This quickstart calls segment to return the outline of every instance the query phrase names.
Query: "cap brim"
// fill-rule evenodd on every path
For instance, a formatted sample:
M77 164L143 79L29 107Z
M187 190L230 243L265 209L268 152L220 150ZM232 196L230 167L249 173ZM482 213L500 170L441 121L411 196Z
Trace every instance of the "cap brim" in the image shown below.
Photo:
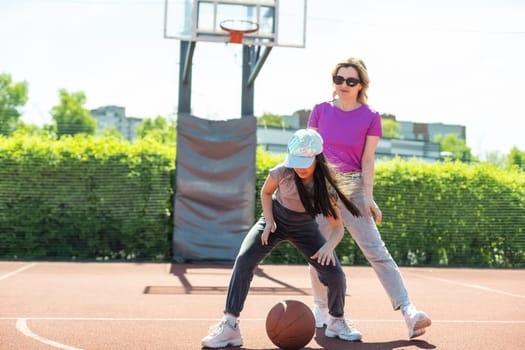
M288 154L285 161L284 165L289 168L307 168L311 166L315 157L304 157L296 156L289 154Z

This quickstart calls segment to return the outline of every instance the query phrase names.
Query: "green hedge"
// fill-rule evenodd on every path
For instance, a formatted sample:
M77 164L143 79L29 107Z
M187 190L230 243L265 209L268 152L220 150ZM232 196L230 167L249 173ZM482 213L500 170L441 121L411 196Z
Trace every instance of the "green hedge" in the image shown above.
M381 206L385 219L381 229L385 241L396 261L402 265L428 265L506 267L525 267L525 173L518 171L503 171L487 163L473 165L449 162L433 164L397 161L382 162L377 168L378 176L375 189L377 199Z
M173 182L175 149L151 141L128 143L109 138L76 137L50 140L39 137L18 136L0 139L0 259L29 259L136 260L171 261L173 203ZM384 241L399 265L506 267L525 268L525 173L518 171L504 171L485 163L473 165L448 162L431 164L412 161L393 160L379 162L376 167L375 198L383 212L383 222L379 227ZM272 156L259 149L257 154L256 219L260 214L259 191L269 169L282 160L283 156ZM336 250L344 264L368 264L348 233ZM264 263L304 263L303 258L287 243L277 248Z
M46 259L138 259L169 260L171 247L166 242L170 237L169 214L168 210L172 187L170 183L170 171L173 167L174 152L161 145L153 143L140 143L131 144L108 138L76 137L63 138L58 141L35 137L0 138L0 233L1 237L0 258Z
M379 226L382 237L392 256L400 266L428 265L441 266L510 267L525 268L525 173L518 171L504 171L486 163L472 165L450 162L429 164L421 162L397 160L380 161L376 166L374 196L383 213L383 221ZM347 233L337 248L337 252L343 264L363 265L368 263L348 233ZM283 260L293 263L304 263L303 259L292 246L286 244L277 248L274 253L265 259L265 263L277 263Z

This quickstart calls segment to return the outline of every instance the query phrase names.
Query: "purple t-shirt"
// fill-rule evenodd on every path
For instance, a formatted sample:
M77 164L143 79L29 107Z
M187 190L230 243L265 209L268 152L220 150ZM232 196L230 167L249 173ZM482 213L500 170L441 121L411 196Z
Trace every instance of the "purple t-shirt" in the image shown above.
M331 101L315 105L309 117L308 126L312 128L316 128L323 139L323 152L328 161L339 171L346 172L361 171L361 160L367 136L382 136L381 118L379 112L372 110L369 106L365 105L351 111L344 111L335 106L333 102Z

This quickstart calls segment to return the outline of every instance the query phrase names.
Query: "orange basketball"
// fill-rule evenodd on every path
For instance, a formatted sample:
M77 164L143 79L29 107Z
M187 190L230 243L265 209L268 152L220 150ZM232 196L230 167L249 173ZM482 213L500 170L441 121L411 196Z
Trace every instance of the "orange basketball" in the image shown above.
M296 300L284 300L272 307L267 316L266 321L266 331L268 336L273 343L280 348L286 350L294 350L301 349L311 341L315 333L315 321L313 313L308 306L301 302Z

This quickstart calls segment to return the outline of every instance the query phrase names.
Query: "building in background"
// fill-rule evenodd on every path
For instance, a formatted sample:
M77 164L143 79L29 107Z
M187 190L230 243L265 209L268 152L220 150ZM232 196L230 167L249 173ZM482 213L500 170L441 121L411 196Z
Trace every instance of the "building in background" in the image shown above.
M430 162L434 162L442 159L439 143L431 142L439 135L456 134L458 139L465 140L466 130L465 126L439 123L418 123L403 121L396 121L400 127L399 132L402 139L386 138L381 138L376 150L376 159L388 159L396 157L407 159L415 158ZM273 127L258 125L257 130L257 143L270 153L281 154L287 153L287 145L294 132L302 127L306 129L310 110L299 110L288 116L283 116L283 127ZM97 135L104 130L110 130L114 128L119 131L124 138L130 141L137 140L136 128L143 120L139 118L126 116L124 107L110 105L97 108L90 111L92 115L97 121Z
M396 121L400 126L399 132L402 139L381 138L376 150L376 159L387 159L397 157L408 159L415 158L423 160L427 162L434 162L442 159L439 144L432 141L439 135L456 134L460 140L466 140L466 127L459 125L451 125L440 123L429 123L431 124ZM281 128L258 126L257 134L258 144L264 147L265 150L272 153L287 153L287 144L296 129L307 127L307 123L310 110L300 110L289 116L284 116L283 118L285 125Z
M466 141L466 127L461 125L446 124L440 123L417 123L405 121L396 121L400 127L399 131L402 138L408 140L416 140L433 141L439 135L446 136L444 135L453 134L457 135L458 139Z
M434 162L441 159L439 144L420 140L413 140L395 139L381 138L376 149L376 159L390 159L396 157L408 159L417 158L429 162ZM287 145L295 130L291 129L270 127L258 126L257 131L257 139L258 145L262 146L268 152L277 154L282 153L287 153Z
M126 139L131 142L137 139L137 134L136 127L142 123L142 119L134 117L128 117L125 113L125 107L115 106L108 106L100 107L90 111L91 115L97 120L97 134L100 134L104 130L116 129Z

